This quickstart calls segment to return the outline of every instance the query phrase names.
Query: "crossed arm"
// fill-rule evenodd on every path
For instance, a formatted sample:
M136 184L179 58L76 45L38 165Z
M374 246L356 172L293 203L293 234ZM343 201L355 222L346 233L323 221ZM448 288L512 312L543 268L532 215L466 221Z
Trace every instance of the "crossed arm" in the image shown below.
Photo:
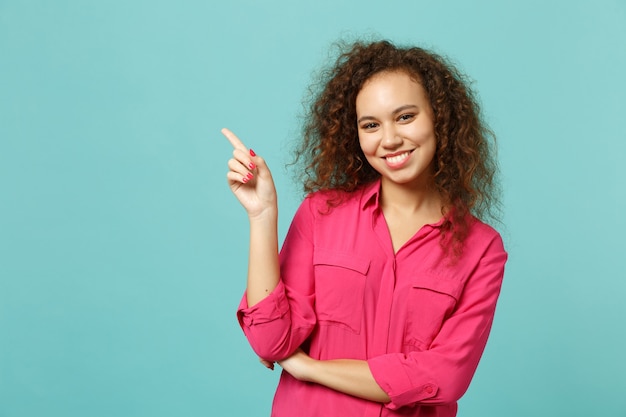
M366 361L362 360L341 359L333 360L316 360L310 357L299 348L293 355L286 359L278 362L283 369L297 379L304 381L316 383L346 394L376 402L386 403L390 401L389 396L383 391L375 380Z

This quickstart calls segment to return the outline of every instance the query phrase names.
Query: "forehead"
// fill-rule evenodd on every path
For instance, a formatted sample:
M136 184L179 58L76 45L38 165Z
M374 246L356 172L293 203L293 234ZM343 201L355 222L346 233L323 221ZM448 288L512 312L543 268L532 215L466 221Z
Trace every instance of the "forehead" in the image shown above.
M376 73L366 79L361 88L361 90L373 82L387 79L398 78L407 79L422 86L422 83L420 78L417 74L413 74L410 70L399 68L401 69L386 70Z
M419 80L405 71L399 70L397 71L387 71L378 73L369 78L363 85L356 97L356 102L357 112L364 107L394 105L400 104L404 105L408 104L423 105L424 101L428 102L427 95Z

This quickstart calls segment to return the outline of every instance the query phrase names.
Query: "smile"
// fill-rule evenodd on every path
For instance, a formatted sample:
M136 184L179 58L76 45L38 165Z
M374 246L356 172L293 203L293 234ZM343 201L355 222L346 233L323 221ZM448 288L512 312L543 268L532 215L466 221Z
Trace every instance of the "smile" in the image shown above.
M393 167L398 167L402 165L408 160L410 155L412 151L406 151L399 154L384 157L388 166Z

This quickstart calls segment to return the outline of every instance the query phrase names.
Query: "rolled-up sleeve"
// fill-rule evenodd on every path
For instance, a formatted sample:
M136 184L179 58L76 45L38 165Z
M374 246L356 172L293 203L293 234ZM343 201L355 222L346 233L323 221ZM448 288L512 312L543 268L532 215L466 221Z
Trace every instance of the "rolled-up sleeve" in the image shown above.
M237 312L239 322L251 346L257 355L268 361L278 361L291 355L309 336L315 324L314 302L313 241L312 237L314 220L309 197L302 203L295 215L284 242L280 255L280 281L276 288L264 299L252 307L248 307L245 293L242 299Z
M368 363L375 380L392 400L385 405L391 409L397 409L401 407L418 403L434 405L454 403L465 393L474 374L485 347L492 324L497 300L500 292L507 256L499 236L490 245L467 281L453 313L443 324L439 332L427 350L404 353L391 353L371 358Z

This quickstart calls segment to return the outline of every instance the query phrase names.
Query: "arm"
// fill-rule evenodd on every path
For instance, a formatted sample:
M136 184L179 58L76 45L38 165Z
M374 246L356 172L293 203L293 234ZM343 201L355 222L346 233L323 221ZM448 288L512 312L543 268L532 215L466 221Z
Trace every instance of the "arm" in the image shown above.
M270 362L288 357L300 346L310 333L315 323L315 314L313 310L312 231L310 210L307 202L303 203L292 223L279 260L277 237L277 208L275 188L270 173L263 159L248 151L235 135L224 128L223 132L234 147L233 157L229 162L228 181L232 191L247 211L250 223L250 248L247 289L237 313L240 324L252 348L262 359L267 367Z
M280 271L281 277L276 287L269 295L253 306L248 305L246 296L244 296L238 310L238 317L242 328L252 347L260 357L270 362L284 359L294 353L310 334L316 322L316 316L314 310L314 286L313 269L312 214L308 197L298 209L287 234L280 256Z
M500 288L506 255L498 238L490 252L486 254L467 283L454 312L445 322L428 350L405 353L391 353L371 358L365 361L343 359L339 360L316 361L300 351L279 364L295 378L317 383L347 394L374 401L386 403L387 408L394 409L417 403L430 404L444 404L457 402L468 387L486 343L491 325Z
M277 286L279 279L278 244L277 231L277 217L278 213L276 191L271 174L264 160L247 149L239 139L228 129L223 129L222 132L234 147L233 156L228 163L229 171L227 175L228 182L231 189L248 214L250 225L250 245L247 290L247 300L249 307L254 305L269 295Z
M499 295L507 256L500 237L496 235L490 241L472 273L466 281L462 292L458 295L454 312L443 323L438 333L426 350L417 350L405 353L390 353L368 359L368 363L375 379L384 391L390 395L391 402L386 405L390 410L417 403L435 405L449 404L457 402L468 388L483 352L492 326L497 300Z
M248 306L253 306L269 295L278 285L279 277L278 243L277 230L277 210L272 209L258 216L250 217L250 242L247 287L246 293Z
M283 369L299 380L316 383L346 394L376 402L386 403L390 401L389 397L376 382L366 361L360 360L342 359L321 361L313 359L299 349L290 357L278 363Z

